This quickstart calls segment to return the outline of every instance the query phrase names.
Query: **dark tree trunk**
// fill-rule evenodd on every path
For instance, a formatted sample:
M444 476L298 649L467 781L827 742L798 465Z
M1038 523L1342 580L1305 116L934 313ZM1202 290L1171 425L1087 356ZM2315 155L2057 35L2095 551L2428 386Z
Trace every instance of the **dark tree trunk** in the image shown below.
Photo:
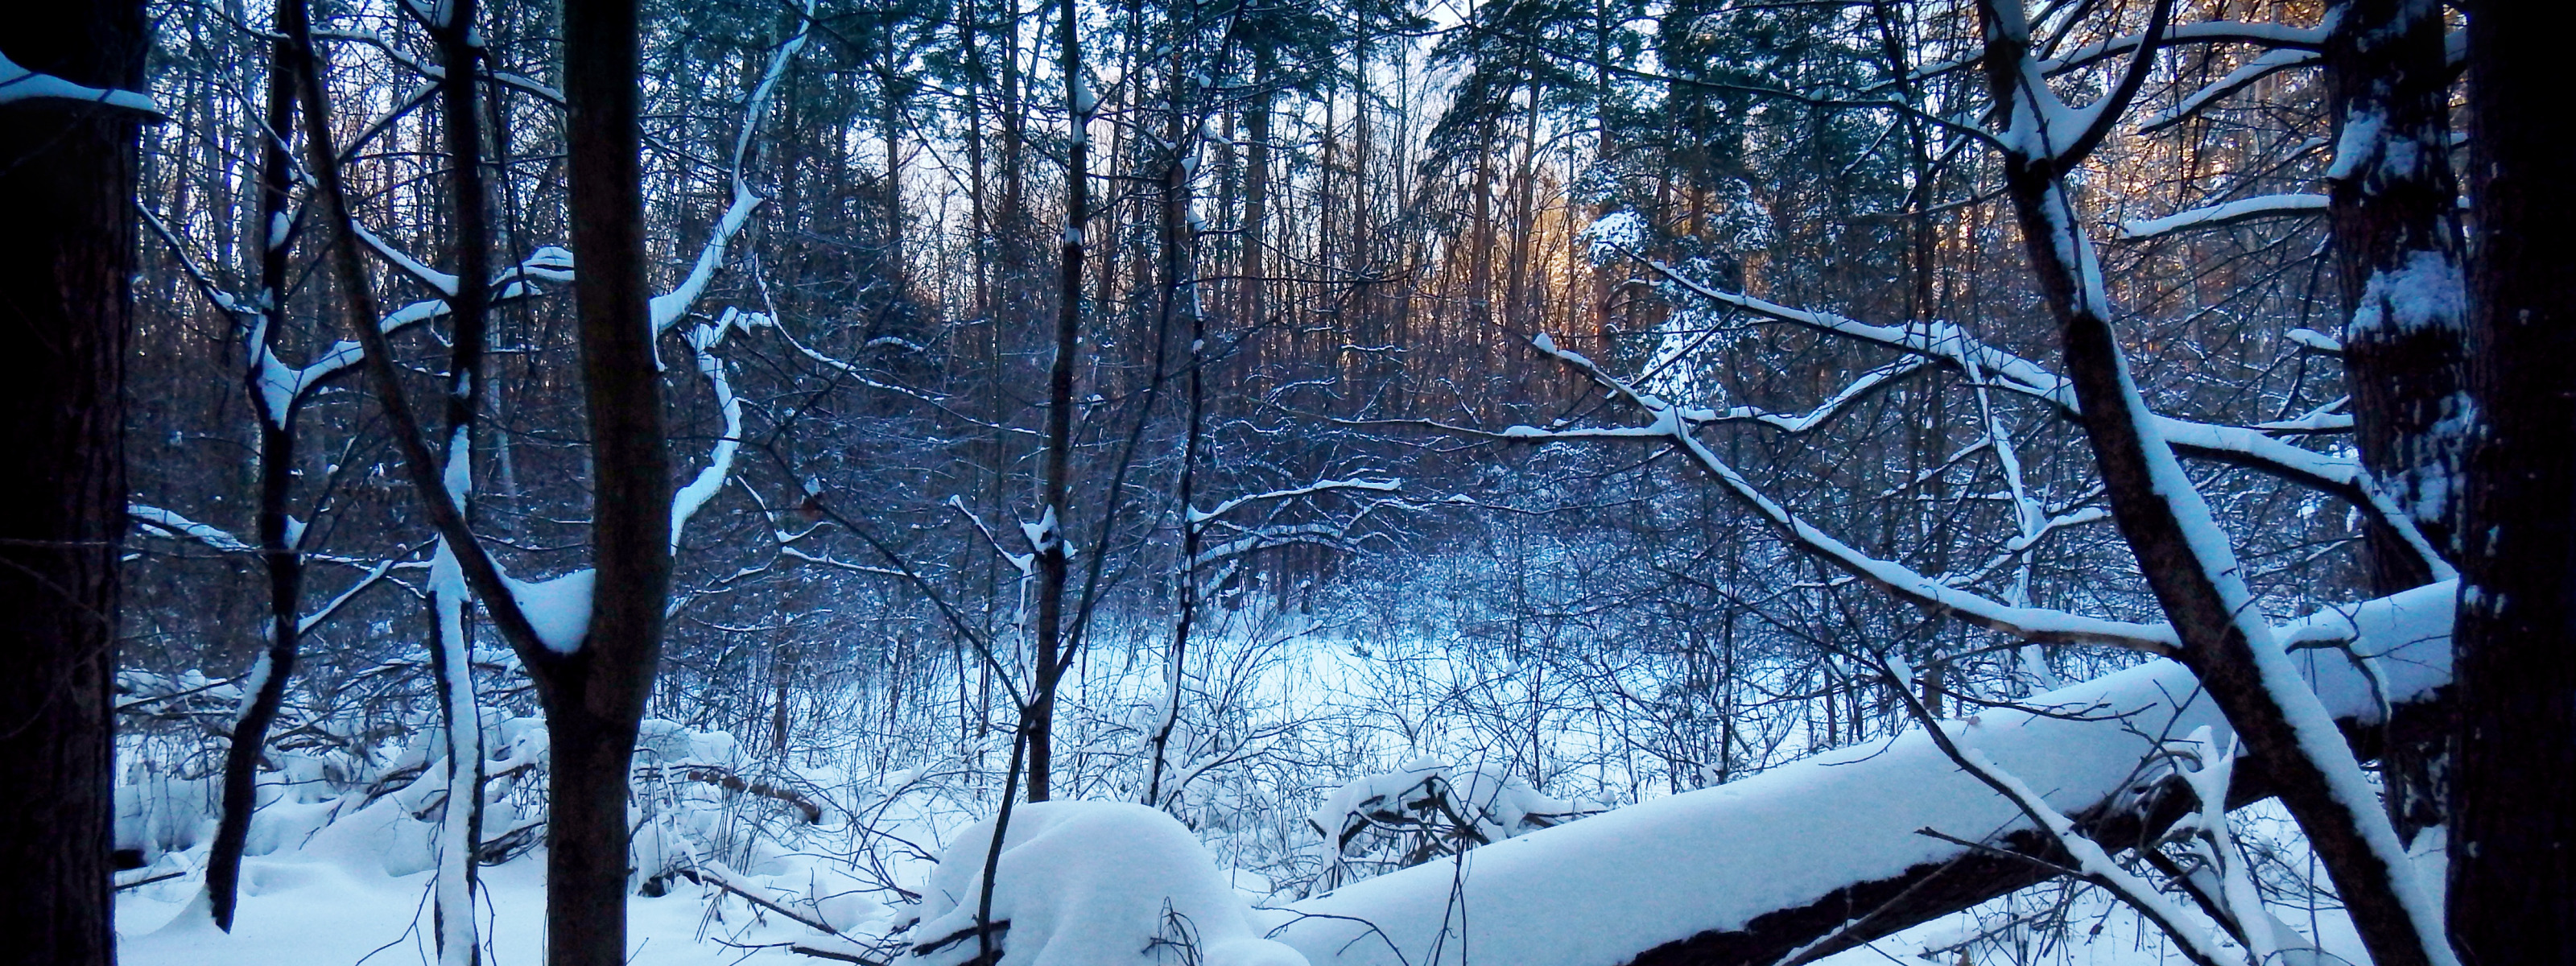
M1159 224L1161 267L1157 337L1167 346L1180 337L1189 340L1181 356L1187 369L1187 413L1177 490L1182 536L1178 566L1178 618L1167 666L1169 692L1163 716L1149 739L1151 750L1144 804L1161 807L1171 739L1181 706L1185 664L1199 606L1197 557L1201 551L1203 528L1194 517L1197 475L1204 435L1204 386L1203 379L1204 323L1196 289L1196 234L1187 217L1193 203L1191 159L1197 154L1196 88L1176 51L1170 73L1171 97L1165 141L1174 147L1163 168L1163 196Z
M477 87L482 68L476 25L476 0L453 0L448 21L433 31L445 73L439 80L440 117L450 168L457 289L448 302L453 323L445 405L449 472L444 475L461 510L470 514L473 483L473 442L484 380L491 273L489 214ZM441 952L462 945L464 962L481 961L473 923L473 897L480 885L473 856L480 850L484 776L481 719L472 686L470 605L461 583L434 579L430 583L432 628L430 657L446 739L449 803L443 822L463 824L462 835L453 853L443 855L433 919ZM447 618L452 607L456 617L452 629Z
M2470 167L2478 237L2470 276L2472 391L2483 431L2468 471L2469 504L2454 666L2460 711L2450 850L2449 924L2455 947L2472 966L2569 961L2571 945L2567 924L2576 917L2576 760L2576 501L2576 377L2567 366L2576 355L2576 247L2567 228L2576 208L2564 171L2565 147L2576 135L2561 83L2565 60L2551 7L2493 2L2474 5L2468 28L2470 103L2475 126Z
M1001 137L998 161L1003 182L998 222L993 229L1003 282L1001 298L1014 303L1029 292L1027 242L1023 234L1027 217L1025 172L1026 114L1023 103L1018 41L1021 12L1018 0L1004 0L999 18L1002 62L999 114Z
M282 701L299 649L302 557L288 537L288 515L294 469L293 400L281 414L267 408L267 368L253 360L244 371L246 397L259 417L260 501L256 525L269 592L268 629L251 702L236 722L228 742L219 826L209 852L206 881L212 919L219 928L230 931L234 917L241 860L256 802L256 774L265 739ZM272 352L280 337L289 248L284 238L271 237L282 217L290 217L293 170L288 147L295 118L291 55L282 43L272 43L265 123L279 137L263 137L256 229L261 241L259 311L265 314L261 347Z
M1051 729L1056 687L1066 667L1062 637L1065 595L1069 574L1065 504L1069 484L1074 372L1080 327L1085 243L1084 226L1088 216L1088 126L1095 104L1080 81L1082 65L1072 0L1065 0L1058 30L1062 75L1068 79L1068 113L1074 127L1068 150L1065 226L1061 241L1058 315L1050 375L1040 513L1043 545L1035 547L1039 581L1034 692L1021 718L1028 749L1028 801L1047 801L1051 795Z
M899 303L904 296L908 279L905 240L901 146L900 140L903 112L901 85L908 82L900 77L893 17L887 17L879 23L881 61L878 72L878 123L884 155L883 203L885 208L885 275L893 282L895 300Z
M2439 8L2397 0L2345 0L2338 5L2324 51L2330 107L2341 132L2372 132L2375 137L2340 137L2329 205L2344 318L2344 357L2361 460L2381 489L2410 514L2431 548L2454 559L2465 493L2459 485L2467 443L2461 391L2467 380L2464 307L2457 301L2408 301L2433 311L2402 311L2393 296L2399 284L2459 286L2461 269L2456 180L2449 162L2449 65ZM2443 820L2443 745L2449 739L2439 715L2421 714L2393 721L2381 762L2388 812L2402 841ZM2393 528L2375 518L2365 531L2363 558L2373 596L2385 596L2432 581L2432 565Z
M297 52L309 154L330 219L343 236L332 251L334 267L365 352L368 371L413 488L490 617L527 666L547 715L551 763L547 908L549 961L557 966L621 966L624 960L628 775L633 742L656 669L670 572L670 471L645 289L640 160L637 20L633 0L571 0L564 5L565 31L588 39L567 49L566 70L572 240L582 259L575 291L592 456L594 588L590 621L580 641L546 641L539 636L444 484L441 459L432 452L402 391L385 337L373 324L375 303L351 234L347 192L330 139L328 101L300 2L288 1L286 33Z
M11 657L9 673L0 675L0 783L12 797L0 823L0 963L87 966L115 961L109 874L112 835L111 682L115 661L118 545L126 528L122 390L134 269L135 115L90 104L33 99L0 107L0 263L0 337L16 350L12 375L0 382L0 449L13 460L16 496L0 504L0 651ZM139 89L147 40L139 0L72 0L17 8L0 39L0 51L25 68L93 87Z
M1254 51L1251 102L1246 109L1246 151L1241 250L1241 310L1236 324L1254 330L1264 323L1265 268L1266 226L1271 155L1270 143L1275 92L1267 89L1271 79L1273 52L1265 45Z
M594 600L587 636L576 653L533 666L548 715L552 752L548 885L549 956L554 966L622 966L625 954L628 777L634 739L657 668L670 573L670 469L647 299L640 146L637 14L635 0L566 0L565 32L586 42L568 45L565 62L573 242L580 259L575 294L592 453Z
M2439 8L2398 0L2345 0L2324 47L2332 111L2344 135L2328 185L2341 303L2346 320L2344 353L2361 458L2383 490L2411 513L2431 545L2447 554L2458 522L2462 432L2456 428L2464 371L2463 325L2456 301L2398 300L2401 288L2412 285L2457 286L2460 273L2456 183L2448 161L2448 67ZM2385 524L2373 524L2365 544L2373 595L2382 596L2431 582L2431 571L2422 557Z

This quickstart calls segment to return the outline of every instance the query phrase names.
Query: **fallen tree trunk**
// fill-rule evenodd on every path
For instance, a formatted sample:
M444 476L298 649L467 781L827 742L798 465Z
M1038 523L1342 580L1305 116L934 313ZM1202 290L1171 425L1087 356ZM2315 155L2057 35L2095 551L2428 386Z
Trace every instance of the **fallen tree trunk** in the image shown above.
M2047 880L2062 855L2051 838L2030 828L2013 805L1957 769L1919 729L1887 742L1826 752L1740 782L1656 800L1465 852L1459 857L1382 876L1288 906L1273 937L1299 949L1312 963L1428 966L1455 961L1547 966L1766 964L1828 955ZM1950 734L2042 791L2060 812L2088 817L2087 833L2114 849L2153 838L2194 803L2149 762L2158 742L2226 725L2186 669L2159 661L2030 699L2029 710L1989 709L1954 725ZM2453 585L2446 582L2278 627L2284 641L2317 645L2298 653L2303 672L2347 733L2362 737L2387 721L2387 711L2431 702L2448 682ZM2240 764L2230 806L2268 797L2259 761ZM1924 834L1923 830L1983 844L1974 848Z
M729 770L712 766L695 766L679 769L680 776L688 780L714 785L730 791L770 798L796 810L807 824L819 823L823 810L819 805L792 790L764 782L748 780Z

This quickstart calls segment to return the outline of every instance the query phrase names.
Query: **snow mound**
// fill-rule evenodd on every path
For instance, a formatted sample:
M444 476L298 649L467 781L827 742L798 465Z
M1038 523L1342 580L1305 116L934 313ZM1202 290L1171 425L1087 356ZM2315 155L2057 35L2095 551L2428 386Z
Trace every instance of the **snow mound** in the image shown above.
M1207 966L1307 966L1307 958L1287 946L1261 938L1253 931L1247 902L1227 884L1210 855L1187 828L1162 811L1136 804L1108 802L1041 802L1015 807L997 864L991 910L1000 962L1017 966L1124 966L1191 962ZM910 963L951 966L971 961L981 953L976 930L984 869L996 822L989 818L968 828L944 853L927 887Z

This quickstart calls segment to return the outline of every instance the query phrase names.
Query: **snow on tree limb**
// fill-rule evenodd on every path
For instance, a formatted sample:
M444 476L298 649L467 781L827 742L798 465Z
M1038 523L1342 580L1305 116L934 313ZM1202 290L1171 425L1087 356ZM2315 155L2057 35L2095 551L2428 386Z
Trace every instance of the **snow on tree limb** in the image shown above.
M706 502L712 499L731 476L743 436L743 414L741 400L734 394L724 361L712 351L735 327L749 328L756 323L739 310L728 308L715 323L695 326L686 336L699 372L709 383L725 427L712 449L708 463L691 482L674 493L671 515L671 552L677 554L687 523Z
M2324 43L2325 28L2304 28L2272 23L2213 20L2175 26L2164 32L2161 44L2168 45L2191 43L2236 44L2291 51L2314 51ZM2058 57L2041 61L2042 68L2051 74L2088 65L2106 57L2135 51L2142 35L2130 34L2080 47ZM1908 75L1918 82L1973 66L1982 58L1967 58L1924 65Z
M1613 438L1667 440L1790 540L1851 575L1882 588L1904 600L1975 625L2028 640L2102 643L2155 654L2168 654L2179 642L2168 627L2082 616L2064 611L2011 605L1933 579L1894 561L1870 556L1818 528L1768 496L1691 433L1693 420L1708 418L1641 391L1615 377L1584 355L1559 347L1543 333L1532 340L1535 347L1584 372L1600 385L1644 411L1653 420L1646 426L1562 429L1513 426L1491 436L1518 441Z
M215 526L195 521L172 511L144 504L128 503L127 513L136 523L178 538L191 540L216 550L231 553L245 553L256 552L254 548L227 531Z
M403 274L447 297L455 297L459 285L456 275L437 270L403 252L353 220L348 229L381 259L400 270Z
M2135 133L2143 135L2156 133L2193 116L2209 106L2263 79L2281 71L2313 65L2321 60L2321 54L2311 48L2283 48L2269 51L2184 98L2174 107L2152 116L2137 127Z
M1771 320L1930 359L1975 381L2045 402L2062 417L2080 424L2083 417L2071 381L2035 362L1980 341L1952 322L1925 319L1902 326L1876 325L1829 312L1792 308L1750 295L1717 289L1655 260L1631 253L1642 266L1694 295ZM2305 428L2272 429L2213 424L2154 414L2165 440L2182 454L2259 472L2333 495L2359 507L2400 534L2415 533L2410 545L2429 549L2408 514L2372 487L2354 458L2309 450L2270 434L2308 432ZM2439 575L2448 566L2435 555L2426 562Z
M19 65L4 54L0 54L0 104L48 99L93 103L142 113L156 119L164 116L154 101L147 95L135 91L101 89L72 83L50 75L35 72Z
M338 40L359 42L375 48L397 64L426 79L434 82L445 79L446 73L442 65L423 59L401 49L378 32L359 29L332 28L312 30L312 36L318 40ZM488 79L537 97L560 108L565 98L559 89L518 73L498 70L487 70L482 73Z
M732 241L764 198L751 188L744 171L752 137L768 107L771 92L805 44L814 21L814 1L807 0L795 33L774 52L761 80L747 98L731 159L732 198L687 275L672 290L651 299L651 328L656 336L669 330L682 318L701 296L725 258Z
M2157 218L2127 221L2120 224L2118 237L2128 240L2142 240L2187 230L2218 227L2260 220L2321 214L2326 210L2329 200L2326 195L2304 194L2274 194L2242 199L2188 210Z
M1321 481L1306 486L1246 495L1228 499L1203 512L1194 507L1187 510L1188 521L1194 525L1212 520L1250 503L1308 495L1339 490L1359 490L1383 492L1401 492L1403 482L1398 479L1346 479Z

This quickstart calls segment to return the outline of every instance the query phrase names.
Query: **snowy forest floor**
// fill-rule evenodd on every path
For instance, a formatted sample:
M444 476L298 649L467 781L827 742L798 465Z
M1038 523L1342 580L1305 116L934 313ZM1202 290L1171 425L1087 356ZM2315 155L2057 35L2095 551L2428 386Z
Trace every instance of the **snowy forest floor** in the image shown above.
M153 894L158 885L119 894L120 962L139 964L201 964L205 966L284 966L290 964L395 966L436 962L428 900L433 871L394 878L335 859L299 856L246 859L244 880L246 893L233 934L226 935L188 906L199 886L190 882L173 896ZM714 941L736 933L708 920L710 906L691 889L656 898L632 897L628 908L632 966L710 966L740 961L746 952ZM524 860L485 870L488 962L497 966L541 963L544 911L542 862Z
M1602 771L1587 786L1580 770L1558 772L1548 794L1475 754L1496 744L1465 733L1340 760L1315 759L1273 778L1215 770L1215 762L1280 755L1271 738L1229 737L1186 773L1210 776L1170 813L1143 806L1105 772L1064 802L1025 806L1002 853L994 919L1024 899L1088 923L1103 908L1144 921L1133 935L1155 935L1156 903L1186 893L1202 912L1224 906L1229 936L1275 935L1316 964L1389 961L1347 933L1358 921L1406 966L1618 962L1657 945L1814 900L1846 883L1879 880L1947 853L1920 828L1978 833L2015 825L2011 807L1970 780L1916 727L1894 727L1882 736L1820 748L1715 786L1673 794ZM998 784L963 766L975 748L870 757L855 730L783 758L749 749L731 733L649 719L639 740L633 865L645 871L630 902L629 963L824 962L788 948L798 942L881 960L921 937L897 931L918 917L934 939L983 859ZM139 766L120 790L119 841L146 861L120 877L119 920L128 964L354 965L435 961L430 906L444 742L421 730L371 778L323 780L318 763L298 758L263 782L235 933L215 932L201 903L211 820L208 779ZM2154 661L1971 714L1946 729L2071 809L2105 799L2215 716L2180 666ZM2094 888L2046 883L1824 960L1829 963L2136 964L2184 961L2164 937ZM2447 611L2405 596L2285 626L2342 629L2378 671L2367 678L2342 652L2308 650L2300 669L2332 714L2348 718L2429 692L2447 678ZM2268 911L2345 963L2365 960L2296 826L2276 804L2253 804L2226 820ZM542 827L543 732L535 718L487 713L485 833L500 842ZM479 931L493 966L541 962L545 863L542 851L513 850L483 873ZM1352 817L1412 799L1435 782L1489 843L1454 859L1401 835L1388 842L1414 858L1392 863L1376 838L1349 839ZM1272 663L1243 690L1293 696L1392 694L1330 672L1363 670L1333 646ZM1104 662L1098 689L1082 691L1104 723L1153 709L1134 674ZM1100 726L1099 737L1070 743L1105 761L1142 730ZM1558 754L1581 749L1582 735L1553 729L1542 743ZM1015 937L1045 947L1045 927L1022 915ZM2422 862L2439 863L2439 834L2415 842ZM1325 828L1343 829L1341 859L1326 860ZM1318 729L1336 742L1393 731ZM775 788L797 789L804 811L779 801ZM957 870L936 866L940 856L973 856ZM874 717L834 715L852 729Z
M198 885L171 881L118 894L120 961L139 966L405 966L436 962L428 904L433 872L393 878L337 859L298 855L250 858L245 864L248 895L233 934L220 933L200 914L185 915ZM1962 957L1955 947L2055 903L2061 887L2049 886L1923 925L1818 962L1820 966L2017 961L2075 966L2138 966L2183 961L2161 937L2096 894L2077 898L2062 911L2071 926L2061 937L2033 934L2017 956ZM783 943L824 940L819 933L693 885L659 897L632 896L628 903L630 966L729 966L749 962L822 964L830 961L790 953ZM495 966L530 966L542 962L543 863L534 857L485 870L486 963ZM2315 921L2329 951L2360 961L2358 944L2338 911L2323 908Z
M244 897L233 933L218 932L206 918L198 880L181 877L118 892L120 961L139 966L402 966L436 963L429 899L435 872L387 875L382 856L363 849L318 847L245 861ZM2097 890L2054 882L1817 961L1823 965L2004 963L2065 966L2138 966L2185 961L2165 938ZM662 897L630 896L628 962L634 966L732 966L743 963L827 963L789 950L794 942L859 951L815 930L753 906L714 887L679 882ZM532 966L543 961L543 851L482 871L483 962L492 966ZM2275 911L2320 939L2327 952L2346 962L2366 962L2348 922L2329 902ZM2251 828L2298 852L2296 832L2277 808L2265 804L2239 814ZM851 935L874 939L903 918L893 909L863 900ZM2415 850L2431 881L2440 881L2441 838L2436 832L2419 841ZM1266 897L1245 895L1258 906Z

